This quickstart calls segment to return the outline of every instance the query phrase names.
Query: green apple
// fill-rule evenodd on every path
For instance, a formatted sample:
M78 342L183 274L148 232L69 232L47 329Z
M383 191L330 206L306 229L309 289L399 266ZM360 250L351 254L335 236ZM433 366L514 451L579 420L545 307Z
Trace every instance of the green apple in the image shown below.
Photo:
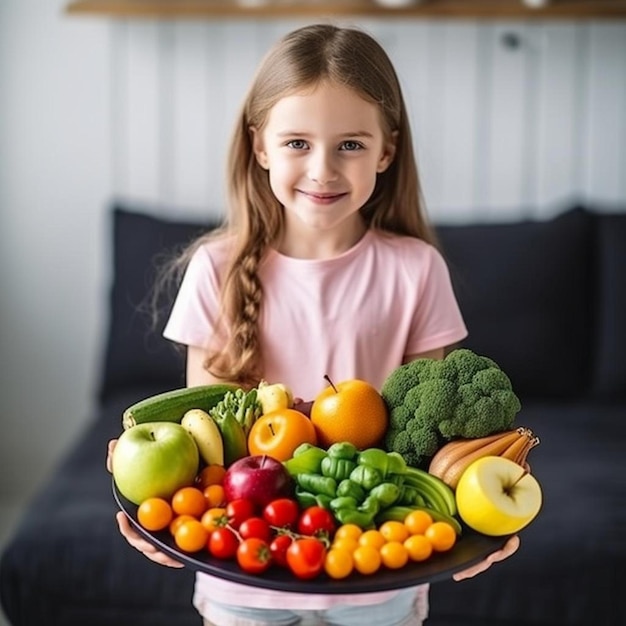
M542 490L538 481L522 467L513 461L499 456L486 456L471 463L463 472L456 488L456 500L459 515L469 527L485 535L498 536L516 533L529 524L539 513L542 503Z
M149 497L170 498L178 488L192 484L197 473L199 462L199 451L194 439L180 424L173 422L154 422L139 424L123 431L117 442L112 455L112 471L116 486L123 496L137 505Z

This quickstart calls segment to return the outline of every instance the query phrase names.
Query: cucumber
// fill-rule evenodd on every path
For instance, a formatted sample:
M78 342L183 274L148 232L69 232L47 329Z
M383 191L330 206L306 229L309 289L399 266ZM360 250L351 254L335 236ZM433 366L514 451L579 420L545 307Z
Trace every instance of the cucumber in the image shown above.
M207 412L218 404L224 397L227 392L239 389L236 385L223 383L176 389L165 392L140 400L126 409L122 416L122 424L124 431L140 423L164 421L180 422L184 414L191 409L201 409Z

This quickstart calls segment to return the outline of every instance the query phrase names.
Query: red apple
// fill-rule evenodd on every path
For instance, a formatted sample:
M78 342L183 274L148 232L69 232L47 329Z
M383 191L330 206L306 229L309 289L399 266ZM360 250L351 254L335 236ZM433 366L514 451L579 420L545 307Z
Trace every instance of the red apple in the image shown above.
M230 465L225 474L222 483L227 501L243 498L250 500L261 508L276 498L292 496L293 490L293 480L281 462L269 455L251 455L242 458Z

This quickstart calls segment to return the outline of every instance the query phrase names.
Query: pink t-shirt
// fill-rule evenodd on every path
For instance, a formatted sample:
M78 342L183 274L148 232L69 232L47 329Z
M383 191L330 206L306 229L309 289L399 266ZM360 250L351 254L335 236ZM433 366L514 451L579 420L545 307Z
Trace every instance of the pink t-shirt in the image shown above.
M260 315L261 342L264 364L264 378L269 382L281 382L289 385L297 397L312 401L327 384L323 377L326 373L337 383L347 379L360 378L379 388L390 372L401 364L404 357L450 345L464 338L467 332L453 292L447 267L442 257L434 247L418 239L387 234L370 229L355 246L335 258L322 260L298 259L285 256L271 249L258 270L263 287L263 300ZM188 346L211 348L220 344L215 331L219 310L219 295L229 248L228 238L206 243L197 250L188 267L164 334L169 339Z
M335 382L360 377L379 389L389 373L401 364L404 357L450 345L464 338L467 332L453 292L447 267L442 257L434 247L418 239L387 234L369 229L354 247L337 257L325 260L291 259L271 249L258 271L264 290L260 321L265 379L269 382L281 382L290 386L296 396L311 401L327 384L323 377L327 373ZM208 348L220 345L215 330L219 312L219 295L229 251L229 239L222 239L206 243L196 251L188 267L164 334L167 338L184 345ZM201 612L211 598L223 603L249 607L324 610L340 604L364 605L387 601L395 596L396 591L354 595L286 593L244 586L199 572L193 601ZM426 604L427 585L415 590L421 606Z

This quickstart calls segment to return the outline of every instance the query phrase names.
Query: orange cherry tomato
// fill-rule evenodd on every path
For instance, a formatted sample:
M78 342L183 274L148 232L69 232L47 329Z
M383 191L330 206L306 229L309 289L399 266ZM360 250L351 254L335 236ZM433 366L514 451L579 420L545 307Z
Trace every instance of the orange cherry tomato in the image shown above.
M147 499L140 503L137 512L137 518L142 527L150 531L157 531L162 530L168 527L174 516L171 506L166 500L157 497L153 497Z

